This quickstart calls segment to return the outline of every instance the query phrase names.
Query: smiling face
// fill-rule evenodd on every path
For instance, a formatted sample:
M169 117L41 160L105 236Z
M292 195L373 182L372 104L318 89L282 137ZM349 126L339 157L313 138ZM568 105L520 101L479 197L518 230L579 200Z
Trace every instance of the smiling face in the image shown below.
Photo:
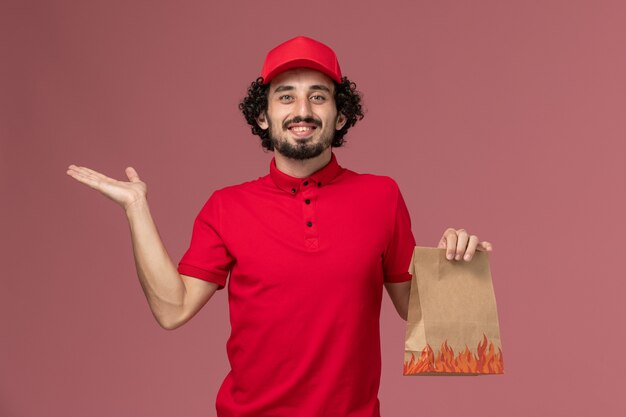
M306 68L298 68L282 72L271 81L268 93L268 106L267 111L258 117L257 122L262 129L269 129L269 135L275 150L286 157L299 160L309 159L318 156L331 145L336 130L340 130L346 122L345 116L337 111L334 95L334 85L332 80L321 72Z

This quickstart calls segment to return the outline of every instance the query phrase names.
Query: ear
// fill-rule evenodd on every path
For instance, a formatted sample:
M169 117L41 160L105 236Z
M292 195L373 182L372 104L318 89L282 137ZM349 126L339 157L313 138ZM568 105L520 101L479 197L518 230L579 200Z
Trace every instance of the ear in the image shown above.
M341 130L347 121L347 117L342 113L340 112L338 115L336 123L336 130Z
M258 125L264 130L268 128L269 126L268 122L267 121L267 117L266 112L262 112L256 119Z

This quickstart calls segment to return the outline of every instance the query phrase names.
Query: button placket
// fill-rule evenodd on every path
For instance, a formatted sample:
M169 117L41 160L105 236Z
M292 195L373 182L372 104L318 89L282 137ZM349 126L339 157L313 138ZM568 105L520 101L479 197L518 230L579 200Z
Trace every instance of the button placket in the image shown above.
M315 210L315 204L313 204L318 192L317 187L312 186L316 183L309 180L303 180L301 187L301 194L303 214L303 224L305 240L305 247L313 250L318 249L318 237L319 239L317 224L317 218Z

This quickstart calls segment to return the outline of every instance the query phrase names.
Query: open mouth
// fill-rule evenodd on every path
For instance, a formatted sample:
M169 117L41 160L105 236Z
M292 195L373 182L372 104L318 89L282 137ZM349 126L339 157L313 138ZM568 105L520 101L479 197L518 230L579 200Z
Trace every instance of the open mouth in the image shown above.
M294 124L289 126L288 129L294 136L299 137L307 137L313 134L317 127L316 125L305 123L307 124Z

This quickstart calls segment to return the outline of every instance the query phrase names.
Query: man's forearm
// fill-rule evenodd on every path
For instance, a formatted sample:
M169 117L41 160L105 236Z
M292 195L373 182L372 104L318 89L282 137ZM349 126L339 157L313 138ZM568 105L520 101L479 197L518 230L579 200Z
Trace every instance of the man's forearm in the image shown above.
M170 258L163 244L149 210L147 200L144 199L135 203L126 210L127 217L129 222L136 268L139 280L152 312L161 326L165 328L170 328L182 314L186 289L184 284L174 264Z

